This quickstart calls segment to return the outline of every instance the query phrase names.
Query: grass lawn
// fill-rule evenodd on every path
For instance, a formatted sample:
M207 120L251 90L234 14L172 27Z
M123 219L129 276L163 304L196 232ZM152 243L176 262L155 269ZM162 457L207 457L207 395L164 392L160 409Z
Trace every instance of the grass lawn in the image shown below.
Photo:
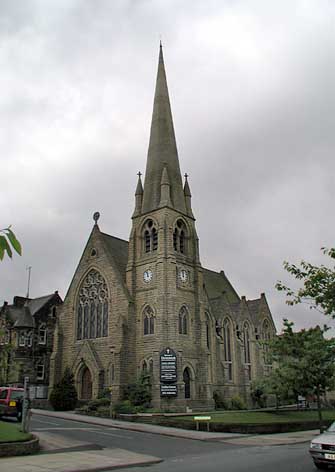
M276 412L238 411L226 411L202 413L199 415L207 415L211 416L211 422L231 424L260 424L283 423L306 421L318 421L318 415L317 411L306 411L280 411ZM325 420L331 420L335 421L335 410L324 410L321 417ZM194 422L193 416L178 417L174 417L174 421L182 420Z
M20 432L21 424L16 424L8 423L1 421L0 422L0 443L13 442L19 442L28 440L32 438L32 435L29 433L24 433Z

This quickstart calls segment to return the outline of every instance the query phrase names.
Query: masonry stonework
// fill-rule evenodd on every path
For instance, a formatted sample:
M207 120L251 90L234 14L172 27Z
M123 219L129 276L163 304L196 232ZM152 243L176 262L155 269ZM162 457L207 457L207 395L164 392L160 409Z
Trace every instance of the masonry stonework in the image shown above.
M103 388L111 388L113 401L121 400L124 388L135 380L144 369L151 375L152 406L164 410L182 410L186 407L208 409L214 406L213 397L219 395L225 400L237 395L249 402L251 382L270 370L262 342L275 334L275 327L264 293L259 299L249 300L239 296L223 272L218 273L204 268L200 262L199 245L192 208L190 187L186 176L183 184L180 170L162 51L160 47L158 69L144 186L140 174L135 194L135 205L129 242L122 240L101 232L96 220L90 236L65 298L58 320L50 366L52 385L59 380L66 367L70 367L74 374L79 397L83 400L96 397ZM177 386L177 395L166 397L161 395L160 353L169 347L177 355L177 380L169 385Z

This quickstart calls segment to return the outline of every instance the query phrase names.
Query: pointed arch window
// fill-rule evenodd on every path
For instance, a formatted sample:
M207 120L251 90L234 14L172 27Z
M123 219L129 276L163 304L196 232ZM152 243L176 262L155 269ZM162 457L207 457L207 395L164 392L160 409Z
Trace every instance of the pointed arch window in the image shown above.
M154 312L153 311L151 307L147 306L144 311L143 320L143 331L144 335L154 334L155 326Z
M187 335L188 333L188 327L189 323L188 316L188 312L185 306L184 306L180 309L178 319L179 330L179 334Z
M233 379L232 353L231 345L232 343L232 337L231 335L232 331L231 324L230 320L227 318L223 321L222 328L222 335L224 343L224 359L226 375L228 381L232 381Z
M263 356L265 366L266 365L270 365L272 364L271 360L269 343L271 339L271 332L268 320L264 320L263 324L262 325L262 330L261 334L262 338Z
M182 254L186 254L186 226L183 220L179 219L178 219L175 226L173 234L173 244L174 250Z
M244 355L244 359L246 375L248 381L252 380L251 379L251 360L250 339L250 328L248 323L245 323L243 327L243 335Z
M145 223L144 228L144 251L147 253L158 250L158 232L155 224L152 219L148 219Z
M208 313L206 313L206 318L205 327L206 333L205 331L206 337L206 343L207 349L210 349L211 347L211 323L210 318Z
M108 312L109 308L108 301L108 293L106 281L100 273L93 268L87 275L82 283L79 291L77 309L77 340L104 337L108 336Z

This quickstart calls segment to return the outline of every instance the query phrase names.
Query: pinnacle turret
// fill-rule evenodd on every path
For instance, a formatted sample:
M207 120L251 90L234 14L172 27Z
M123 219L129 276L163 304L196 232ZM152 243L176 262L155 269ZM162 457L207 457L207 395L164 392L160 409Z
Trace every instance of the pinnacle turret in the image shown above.
M141 178L141 172L138 172L138 180L135 192L135 209L133 215L133 217L137 216L141 214L142 205L143 197L143 188Z

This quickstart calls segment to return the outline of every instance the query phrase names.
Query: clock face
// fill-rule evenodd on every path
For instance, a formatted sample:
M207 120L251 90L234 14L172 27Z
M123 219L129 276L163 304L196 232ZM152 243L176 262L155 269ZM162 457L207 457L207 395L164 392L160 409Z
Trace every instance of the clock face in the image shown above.
M153 276L152 270L148 269L144 272L143 277L144 282L148 283L152 280Z
M181 269L179 272L179 277L182 282L186 282L188 278L188 274L186 270L185 269Z

